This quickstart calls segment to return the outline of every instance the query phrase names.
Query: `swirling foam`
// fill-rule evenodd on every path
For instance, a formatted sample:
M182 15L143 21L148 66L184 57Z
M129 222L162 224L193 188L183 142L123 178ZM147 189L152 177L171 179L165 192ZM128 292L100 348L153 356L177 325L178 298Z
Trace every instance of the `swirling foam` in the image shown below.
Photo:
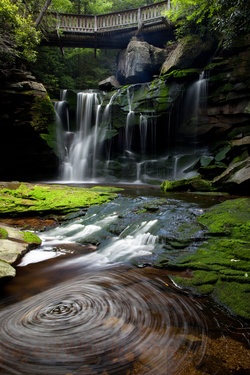
M204 354L206 343L206 330L201 307L184 295L176 292L174 288L154 279L150 279L138 270L132 269L107 269L94 274L89 272L70 280L28 299L3 309L0 314L1 335L0 352L0 374L3 368L6 374L51 374L120 374L153 374L161 375L184 374L183 369L187 366L196 367ZM193 363L193 358L198 358L197 363Z

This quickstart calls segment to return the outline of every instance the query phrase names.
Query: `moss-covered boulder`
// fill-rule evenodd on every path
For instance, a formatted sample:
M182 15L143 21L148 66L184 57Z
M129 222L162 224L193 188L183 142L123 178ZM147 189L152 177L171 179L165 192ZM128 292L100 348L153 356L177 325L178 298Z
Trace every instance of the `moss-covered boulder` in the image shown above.
M188 277L173 276L173 280L180 286L190 289L199 294L211 295L218 303L226 307L232 313L240 316L244 318L250 318L250 253L250 198L240 198L226 201L209 209L206 213L197 218L198 222L207 228L208 239L199 248L195 253L187 256L180 256L174 263L168 262L166 266L188 270Z
M173 191L206 191L210 192L211 191L215 191L215 187L214 189L210 181L202 179L200 175L198 175L193 177L179 180L174 180L172 181L166 180L162 182L161 187L162 191L166 192Z
M101 204L111 200L117 196L115 192L120 189L108 187L95 187L91 189L58 185L21 183L17 182L15 183L0 183L0 216L20 215L24 214L26 215L55 213L53 214L64 215L68 213L87 208L92 205L97 204Z

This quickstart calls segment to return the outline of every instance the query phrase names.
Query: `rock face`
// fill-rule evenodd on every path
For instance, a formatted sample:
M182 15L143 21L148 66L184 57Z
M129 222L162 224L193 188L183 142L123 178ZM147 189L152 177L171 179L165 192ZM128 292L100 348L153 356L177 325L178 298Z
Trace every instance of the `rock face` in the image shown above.
M165 59L167 54L166 50L159 48L153 46L145 42L140 41L135 38L132 38L131 42L128 44L127 49L122 51L118 56L117 73L117 78L122 84L147 82L152 80L154 74L158 74L159 70Z
M175 69L179 69L202 68L206 64L211 55L214 50L216 45L214 41L210 39L203 40L197 35L184 37L168 55L166 59L161 68L161 76Z
M133 39L128 46L127 50L121 52L118 61L118 78L125 83L134 83L129 88L125 87L120 89L113 102L113 125L119 131L121 122L130 107L133 112L134 126L138 126L140 115L151 116L157 115L158 148L167 149L169 139L179 145L193 144L206 145L210 150L209 159L206 166L203 159L196 167L202 178L210 180L213 187L228 191L249 194L249 144L250 130L249 126L250 118L250 36L245 36L236 41L234 45L229 49L218 47L216 41L208 39L204 40L197 36L187 36L182 41L165 47L164 53L154 49L146 43ZM154 64L154 74L152 67L155 61L160 62L164 55L164 61L159 69L159 63ZM152 74L160 75L153 79Z
M45 178L55 173L57 166L57 158L53 149L55 134L55 122L53 106L44 86L40 83L36 82L34 77L28 72L18 70L13 72L11 78L1 86L0 92L1 98L0 121L0 153L1 163L0 168L1 180L7 180L12 179L31 180Z

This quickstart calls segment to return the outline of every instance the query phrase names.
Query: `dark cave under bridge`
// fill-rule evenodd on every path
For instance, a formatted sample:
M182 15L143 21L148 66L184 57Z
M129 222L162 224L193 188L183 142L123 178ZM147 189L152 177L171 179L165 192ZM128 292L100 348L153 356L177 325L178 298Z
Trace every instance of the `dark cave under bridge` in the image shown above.
M170 7L170 0L138 8L99 15L89 15L67 14L58 13L53 15L57 19L56 29L48 31L46 39L43 41L43 45L51 46L87 48L104 49L121 49L126 48L132 37L137 37L151 44L161 47L170 40L173 40L173 30L169 22L164 14Z

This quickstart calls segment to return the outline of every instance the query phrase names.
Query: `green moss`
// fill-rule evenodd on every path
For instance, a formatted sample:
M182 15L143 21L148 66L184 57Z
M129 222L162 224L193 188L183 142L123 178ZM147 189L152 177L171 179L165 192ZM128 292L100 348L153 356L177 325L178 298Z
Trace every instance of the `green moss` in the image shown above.
M43 185L22 183L16 189L0 188L0 214L4 215L9 214L15 215L22 213L53 212L63 214L85 208L95 204L102 204L116 197L116 194L112 188L108 189L106 186L102 191L100 187L99 190L74 187L70 187L58 185Z
M48 133L44 133L40 134L40 137L44 140L45 140L49 147L54 150L54 151L57 156L61 156L60 155L58 148L58 145L56 131L56 127L55 123L50 123L49 125L48 123L47 129Z
M37 132L39 132L42 139L45 140L49 147L53 149L56 155L58 155L58 148L56 138L56 133L55 114L54 107L48 95L44 96L36 96L31 111L32 115L32 119L31 124Z
M190 68L191 69L186 69L174 70L169 73L165 74L163 77L167 80L171 78L179 79L186 78L190 77L197 76L199 73L198 69Z
M176 283L191 289L193 289L193 288L201 294L207 294L212 292L214 288L214 283L215 285L219 278L218 273L214 272L209 272L198 270L200 271L194 271L193 273L193 277L188 278L184 278L173 276L173 279Z
M216 154L215 159L216 162L220 162L225 159L227 155L231 149L231 147L232 146L228 145L225 147Z
M230 309L231 312L245 318L249 319L250 315L250 297L249 299L250 291L250 284L244 284L237 282L231 281L233 282L228 282L220 280L216 285L213 292L213 295L215 299L226 307Z
M249 281L250 274L249 270L250 254L250 198L240 198L238 199L228 200L212 207L205 213L196 219L198 222L208 229L208 240L201 245L195 253L187 256L183 255L173 262L166 263L167 267L193 270L193 278L182 278L174 279L176 283L199 293L211 294L219 303L225 306L232 312L245 318L250 318L249 301L250 284Z
M8 237L8 232L5 228L1 228L0 226L0 239L7 239Z
M227 236L232 236L238 239L250 240L250 198L240 198L233 200L228 200L224 202L219 205L214 206L207 212L198 218L198 221L202 224L208 227L210 233L226 235Z
M185 191L189 190L194 191L213 191L214 189L211 182L203 179L199 176L197 176L187 179L178 180L172 181L166 180L161 184L161 188L164 192L171 191Z
M34 127L36 131L42 131L46 129L47 129L48 125L49 124L53 122L55 118L55 113L53 105L48 95L44 96L36 96L31 110L32 112L32 121L31 123L33 127Z
M39 245L42 243L41 239L36 235L34 233L30 232L26 231L28 232L22 232L23 239L25 242Z

